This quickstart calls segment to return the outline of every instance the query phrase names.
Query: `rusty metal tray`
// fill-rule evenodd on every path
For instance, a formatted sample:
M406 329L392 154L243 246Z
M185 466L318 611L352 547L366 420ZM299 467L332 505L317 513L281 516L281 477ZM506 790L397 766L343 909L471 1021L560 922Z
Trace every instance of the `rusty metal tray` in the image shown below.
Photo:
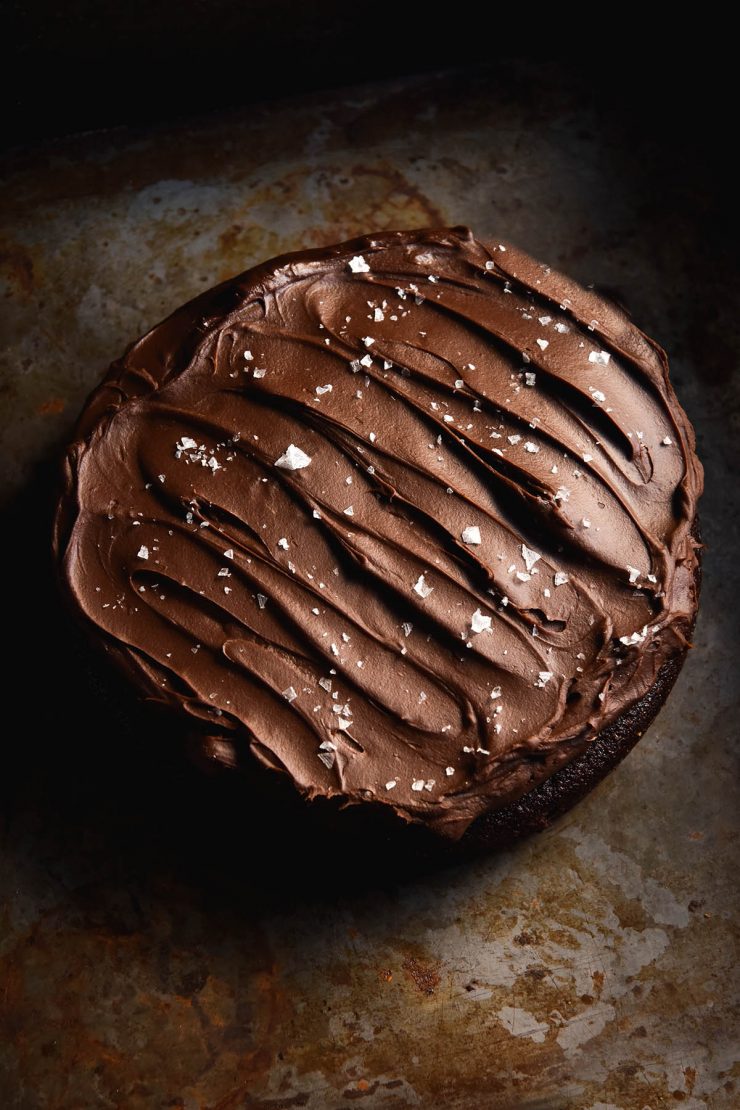
M699 269L706 246L700 214L712 203L711 182L691 174L670 204L663 205L665 151L643 134L634 142L565 85L535 96L527 67L504 86L491 71L410 78L142 132L124 130L63 140L15 158L1 188L3 219L0 248L6 286L2 353L5 639L15 662L3 677L8 720L0 798L0 1105L7 1110L117 1108L198 1110L392 1108L633 1110L738 1107L737 932L738 805L732 762L738 731L736 604L732 596L740 505L736 440L738 322L726 290L737 277L718 256ZM87 392L126 342L202 288L279 251L338 240L370 229L450 223L501 233L576 276L609 287L670 350L678 392L696 424L708 483L704 501L705 585L695 646L667 706L630 758L577 809L544 835L485 861L420 877L366 875L327 845L297 869L270 848L281 832L279 814L260 834L227 812L241 804L234 786L203 779L159 743L158 725L110 691L56 600L46 551L54 456ZM15 594L29 619L10 620Z

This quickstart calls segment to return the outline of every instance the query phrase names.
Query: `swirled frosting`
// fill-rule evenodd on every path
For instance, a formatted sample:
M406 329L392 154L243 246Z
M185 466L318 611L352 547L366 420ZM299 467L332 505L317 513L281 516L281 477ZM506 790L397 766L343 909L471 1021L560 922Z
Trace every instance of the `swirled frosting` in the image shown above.
M332 248L288 255L247 272L194 300L133 345L89 401L69 454L55 540L64 583L82 614L147 692L189 714L225 753L248 749L263 765L289 775L303 795L377 802L454 839L482 812L507 805L582 752L604 727L648 691L663 663L683 651L695 607L696 551L690 532L703 479L692 430L670 386L665 355L613 305L507 244L482 243L464 228L379 234Z

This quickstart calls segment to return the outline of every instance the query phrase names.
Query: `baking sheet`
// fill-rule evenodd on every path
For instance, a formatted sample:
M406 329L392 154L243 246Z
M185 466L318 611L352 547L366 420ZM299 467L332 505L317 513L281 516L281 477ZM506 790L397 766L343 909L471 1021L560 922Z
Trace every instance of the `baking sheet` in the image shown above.
M662 151L604 124L572 89L536 89L537 74L521 66L506 83L493 71L406 79L140 133L120 131L68 139L16 158L1 188L0 254L6 286L2 349L2 494L6 501L5 581L29 604L29 619L5 629L14 651L3 694L22 723L6 732L0 872L0 1103L9 1110L45 1108L391 1108L637 1110L676 1105L692 1110L738 1106L737 841L737 617L726 589L738 544L737 329L721 258L708 263L699 214L711 201L711 183L693 174L670 204L662 204ZM666 708L630 758L578 808L546 834L488 860L423 877L359 875L328 843L300 873L269 847L280 838L279 815L258 834L223 810L244 805L233 787L201 779L158 748L160 726L111 694L56 600L44 549L54 456L87 392L127 342L201 289L277 252L336 241L372 229L466 222L484 236L499 232L547 261L620 296L670 352L678 393L696 425L708 482L702 510L706 552L704 593L695 646Z

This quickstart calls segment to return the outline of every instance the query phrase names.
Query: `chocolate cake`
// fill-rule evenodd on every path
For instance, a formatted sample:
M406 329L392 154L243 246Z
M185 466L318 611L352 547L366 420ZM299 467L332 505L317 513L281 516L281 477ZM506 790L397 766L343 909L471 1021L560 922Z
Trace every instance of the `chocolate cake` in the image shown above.
M130 673L142 693L174 709L207 757L250 771L249 790L279 775L307 799L335 799L334 816L349 805L403 834L414 824L439 845L488 846L541 827L593 786L633 746L664 700L685 656L698 602L697 502L703 483L692 430L669 382L666 356L617 306L505 243L478 240L466 228L381 233L330 248L286 255L246 272L193 300L129 348L86 404L66 460L66 482L57 517L55 545L63 588L102 647Z

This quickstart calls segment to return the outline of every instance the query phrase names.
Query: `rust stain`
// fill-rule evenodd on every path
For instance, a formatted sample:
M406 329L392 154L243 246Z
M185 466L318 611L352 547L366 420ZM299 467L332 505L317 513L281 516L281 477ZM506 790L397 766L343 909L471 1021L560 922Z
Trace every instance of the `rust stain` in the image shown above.
M9 282L25 297L29 297L34 290L35 285L34 276L34 263L28 251L15 244L8 243L0 247L0 266L6 269Z
M348 1087L342 1093L342 1097L350 1100L354 1100L374 1094L378 1089L380 1085L378 1080L371 1084L363 1079L357 1081L354 1087Z
M410 956L403 961L402 966L407 975L421 993L428 996L433 995L441 980L438 967L433 964L423 962L416 957Z
M533 945L537 943L538 939L536 935L525 930L524 930L513 937L513 942L518 945L524 947Z
M57 415L63 412L66 407L66 401L61 398L53 397L44 402L37 407L36 411L38 415Z

